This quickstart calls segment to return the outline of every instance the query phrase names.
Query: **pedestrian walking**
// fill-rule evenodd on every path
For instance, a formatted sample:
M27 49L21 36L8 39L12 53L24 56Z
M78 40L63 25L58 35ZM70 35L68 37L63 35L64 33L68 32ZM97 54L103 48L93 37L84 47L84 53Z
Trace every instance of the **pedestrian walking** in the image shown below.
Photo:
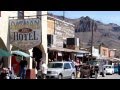
M25 79L26 77L26 71L28 66L28 62L27 64L26 58L22 58L24 59L20 61L20 79Z
M79 78L80 78L80 63L79 58L77 58L75 63L76 73L76 77Z
M45 62L43 60L42 62L41 69L42 79L46 79L47 70L48 68Z
M36 80L37 78L37 71L38 73L37 68L37 61L36 63L35 58L33 58L33 69L35 70Z

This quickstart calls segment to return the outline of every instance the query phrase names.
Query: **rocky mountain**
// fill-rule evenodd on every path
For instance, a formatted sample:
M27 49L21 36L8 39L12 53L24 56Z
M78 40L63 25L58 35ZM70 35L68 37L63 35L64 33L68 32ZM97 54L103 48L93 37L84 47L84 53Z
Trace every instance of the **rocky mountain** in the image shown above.
M117 49L117 56L119 56L120 58L120 26L114 23L104 24L103 22L91 19L89 16L85 16L87 17L82 17L75 19L64 18L65 21L72 23L75 25L75 36L81 39L80 40L81 47L87 48L90 47L91 42L91 38L92 32L91 34L92 27L92 25L91 27L93 20L94 22L94 28L93 39L94 37L93 41L93 45L100 45L102 43L107 46L111 49ZM57 18L62 19L63 21L63 16L59 16L53 15L54 16Z

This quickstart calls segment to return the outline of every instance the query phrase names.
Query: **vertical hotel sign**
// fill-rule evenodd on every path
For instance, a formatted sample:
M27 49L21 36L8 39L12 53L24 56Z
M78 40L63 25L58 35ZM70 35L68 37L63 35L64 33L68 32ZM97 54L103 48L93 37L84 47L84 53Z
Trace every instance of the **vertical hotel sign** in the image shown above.
M11 44L20 48L24 50L28 50L40 44L41 42L42 35L41 34L41 20L36 18L33 18L29 19L15 19L9 20L9 24L10 36L10 42Z

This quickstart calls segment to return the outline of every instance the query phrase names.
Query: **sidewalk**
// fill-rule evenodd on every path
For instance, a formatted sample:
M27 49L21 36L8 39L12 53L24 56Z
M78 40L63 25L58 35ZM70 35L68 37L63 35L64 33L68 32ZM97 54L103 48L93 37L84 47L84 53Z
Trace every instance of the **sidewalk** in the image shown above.
M16 79L20 79L20 77L16 77Z

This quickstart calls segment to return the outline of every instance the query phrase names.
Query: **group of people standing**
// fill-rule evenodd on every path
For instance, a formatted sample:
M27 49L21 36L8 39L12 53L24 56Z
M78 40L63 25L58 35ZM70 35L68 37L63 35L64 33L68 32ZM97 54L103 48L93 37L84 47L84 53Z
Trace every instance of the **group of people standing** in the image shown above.
M46 61L40 60L42 59L38 60L41 62L37 63L38 62L34 59L36 58L33 58L33 62L32 66L35 71L36 77L37 80L37 74L39 69L41 72L42 78L45 79L46 79L47 70L47 66L45 62ZM26 73L28 66L28 64L26 58L22 58L24 59L20 61L20 79L25 79L26 77Z
M35 69L36 79L37 77L38 70L42 71L41 72L41 75L42 79L46 79L47 70L48 68L45 62L46 61L44 61L40 59L40 61L41 62L37 63L34 57L33 60L33 69Z
M38 60L41 62L38 63L35 59L34 57L33 60L33 64L32 65L34 66L32 66L35 71L36 77L37 78L38 69L40 72L41 70L41 77L42 79L46 79L47 69L48 69L47 65L44 60L40 60L42 59ZM28 63L25 57L24 56L23 60L21 60L19 64L20 68L20 72L19 73L20 79L26 79L26 74L28 67ZM76 70L76 77L79 78L80 76L80 69L82 65L82 62L78 57L75 61L71 61L74 63ZM12 73L10 69L5 69L5 67L3 71L8 73L9 74L9 78L11 73L12 75ZM8 79L7 76L6 79Z

